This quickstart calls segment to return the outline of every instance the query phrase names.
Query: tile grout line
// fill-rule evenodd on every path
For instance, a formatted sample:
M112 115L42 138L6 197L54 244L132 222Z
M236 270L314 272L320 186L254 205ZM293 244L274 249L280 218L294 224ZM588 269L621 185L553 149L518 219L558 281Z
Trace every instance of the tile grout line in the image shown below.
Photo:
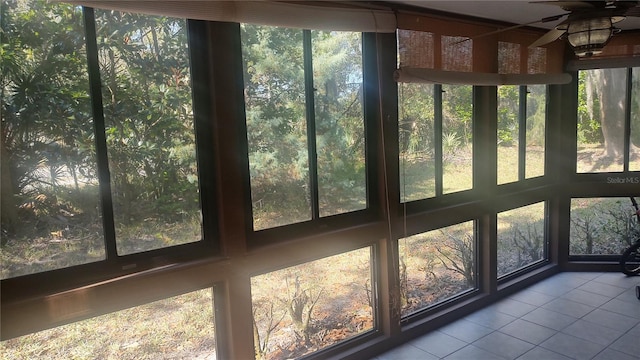
M577 343L589 343L594 345L593 350L598 350L594 355L589 355L589 359L604 358L606 351L612 351L609 355L618 353L631 356L632 357L637 355L627 353L631 351L624 345L629 343L627 338L640 327L640 319L632 316L625 315L623 308L618 312L603 308L609 304L609 307L614 306L613 300L618 300L619 302L630 303L623 294L625 294L637 286L630 281L630 286L623 287L618 278L611 275L613 273L590 273L590 279L585 279L581 273L575 273L568 272L560 274L563 276L556 278L550 278L545 282L538 283L524 289L480 310L456 321L465 321L478 327L478 333L475 329L466 336L456 336L456 332L449 331L451 334L441 331L444 327L433 331L452 338L461 342L456 346L463 344L462 346L450 352L445 348L447 354L443 356L436 355L415 345L407 344L430 356L441 359L452 358L452 355L464 349L467 356L477 350L484 354L490 354L498 358L510 360L525 358L525 355L533 351L542 351L555 354L564 358L575 358L579 352L572 355L566 355L556 350L560 349L568 354L571 354L571 348L568 352L565 348L555 346L549 343L555 350L541 346L544 343L555 336L561 335L565 337L556 338L558 339L575 339ZM616 330L606 337L607 341L602 341L594 342L590 340L576 336L568 332L563 332L568 328L580 320L612 330ZM575 320L557 330L522 318L539 309L566 316ZM496 350L487 350L474 344L479 341L492 335L499 335L506 336L520 342L514 342L516 345L502 354L498 354ZM524 339L510 334L503 329L511 324L519 320L548 330L553 333L548 336L545 332L526 339L527 335L521 335ZM595 319L587 320L586 317L598 310L603 311L602 316L606 316L607 313L612 314L609 321L604 321L608 323L611 321L615 323L616 316L625 316L631 320L625 323L625 327L629 326L624 332L619 328L615 328L592 321ZM565 296L576 290L583 292L571 296L579 299L581 294L597 296L599 298L590 304L581 302ZM587 312L583 314L581 310L576 310L578 314L582 314L579 317L562 312L563 306L570 308L573 303L577 305L588 306ZM492 314L496 314L509 317L509 318L498 320L498 323L507 320L510 320L495 329L496 320L492 322L490 327L481 322L486 315L489 322ZM505 353L517 348L522 343L534 346L523 353L514 357L505 357ZM520 293L529 292L542 296L532 301L536 304L530 303L514 297ZM560 303L557 309L543 307L557 300L561 300L566 303ZM483 310L489 315L483 314L475 321L467 318ZM612 288L614 293L616 288L624 291L613 295L605 293ZM509 300L505 306L501 310L499 303L505 300ZM484 328L491 331L476 338L474 334L479 335L484 333ZM541 292L548 286L552 294ZM573 285L567 286L567 283L577 283L580 282L580 285ZM612 280L608 283L605 276L610 276ZM599 286L604 293L593 292L598 290ZM538 290L530 289L538 284ZM513 314L524 310L525 312L518 315ZM571 346L572 341L562 346ZM464 337L474 340L470 341L460 338ZM622 347L626 349L626 351L617 350ZM379 360L388 359L385 357L380 357ZM602 347L599 351L595 345ZM617 343L617 348L611 347ZM589 333L586 333L585 337L589 337ZM615 285L610 282L617 281ZM562 289L567 290L561 293ZM597 305L592 305L595 303L600 303ZM561 321L559 325L564 325ZM612 340L607 340L613 336ZM608 341L608 344L602 344Z

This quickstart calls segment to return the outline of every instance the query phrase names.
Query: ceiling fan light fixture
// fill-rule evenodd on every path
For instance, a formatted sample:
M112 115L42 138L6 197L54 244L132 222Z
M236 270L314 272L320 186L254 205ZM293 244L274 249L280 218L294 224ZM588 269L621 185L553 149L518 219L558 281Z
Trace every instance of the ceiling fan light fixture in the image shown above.
M597 18L591 18L575 20L569 23L566 30L567 34L567 39L571 45L576 55L580 57L587 57L601 53L605 45L607 44L614 32L613 23L620 21L619 17L601 17Z

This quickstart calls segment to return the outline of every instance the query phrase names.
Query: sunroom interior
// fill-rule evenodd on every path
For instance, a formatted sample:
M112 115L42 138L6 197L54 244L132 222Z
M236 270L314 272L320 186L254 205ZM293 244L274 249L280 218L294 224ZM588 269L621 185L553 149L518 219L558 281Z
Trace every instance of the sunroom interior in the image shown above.
M629 197L640 196L640 9L637 1L591 2L599 17L614 18L623 7L629 18L610 24L605 46L585 51L568 42L562 23L571 16L560 5L510 1L251 2L243 1L74 1L15 0L2 2L2 180L1 351L10 358L172 358L235 359L326 358L368 359L563 272L619 272L619 257L640 232ZM561 31L544 45L529 46L550 31Z

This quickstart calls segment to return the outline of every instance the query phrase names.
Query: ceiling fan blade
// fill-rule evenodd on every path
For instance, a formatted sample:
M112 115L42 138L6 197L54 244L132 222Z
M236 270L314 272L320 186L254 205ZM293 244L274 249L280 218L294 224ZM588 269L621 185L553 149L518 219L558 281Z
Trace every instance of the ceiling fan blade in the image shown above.
M574 1L533 1L530 3L535 3L552 5L561 7L563 9L568 11L581 10L587 10L599 8L606 6L606 1L581 1L578 0Z
M627 9L625 13L624 12L624 16L635 17L640 17L640 6L636 6L638 7L634 7Z
M616 8L623 9L628 9L636 7L640 4L638 0L616 0L611 2L611 5Z
M532 21L527 23L519 24L504 28L500 29L490 32L481 34L477 36L478 37L481 37L488 36L515 29L535 24L539 23L543 23L557 20L564 16L569 15L567 14L560 14L562 15L558 15L549 17L539 20ZM477 38L473 37L471 38Z
M493 35L512 30L531 25L540 23L544 23L558 20L565 16L569 15L569 13L562 14L546 17L542 19L533 21L527 23L519 24L489 32L466 38L466 39L457 42L454 44L461 43L466 42L466 41L484 37Z
M565 30L556 29L552 29L529 46L529 48L533 48L545 45L554 41L561 37L565 32Z

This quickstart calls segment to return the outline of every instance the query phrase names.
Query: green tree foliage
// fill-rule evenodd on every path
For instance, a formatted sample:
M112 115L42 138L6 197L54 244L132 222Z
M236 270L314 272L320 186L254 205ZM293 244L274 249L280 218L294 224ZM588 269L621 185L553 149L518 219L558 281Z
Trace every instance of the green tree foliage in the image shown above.
M399 141L401 196L402 202L418 199L435 195L435 163L434 118L435 114L434 103L434 84L407 83L398 83L399 119L398 127L399 135Z
M82 36L82 13L70 6L10 1L2 5L2 147L3 171L7 171L9 183L2 182L3 194L19 194L19 201L24 201L31 195L37 195L45 188L55 188L60 181L61 167L67 165L70 172L81 171L92 174L91 169L82 161L87 157L86 150L91 147L90 128L91 124L89 110L86 64L82 60L84 56L84 40ZM4 186L11 188L5 193ZM31 5L41 5L32 9ZM11 200L3 198L3 203Z
M526 127L526 146L539 146L543 147L545 145L546 111L546 95L547 85L532 85L527 87L527 97L526 112L527 116Z
M366 191L364 147L364 118L362 102L362 55L360 34L347 32L331 32L313 31L313 75L314 85L316 136L321 215L331 215L335 213L360 209L365 207Z
M595 82L591 71L580 71L578 85L578 141L589 143L604 143L604 138L601 130L600 107L600 103L599 99L596 95Z
M150 213L158 216L179 218L185 214L192 214L198 210L197 173L194 143L193 116L185 20L163 17L154 17L110 11L96 11L96 21L101 72L103 84L103 99L112 183L114 191L116 212L121 222L139 221L141 216L148 217Z
M511 146L517 144L520 129L519 128L520 86L510 85L508 86L498 86L498 143L502 146ZM527 119L526 138L527 146L539 146L544 145L545 133L545 122L546 86L542 85L535 85L526 87L527 95L526 109Z
M472 141L473 99L473 87L465 85L451 85L449 86L443 86L443 127L443 133L455 133L460 140L460 146L468 146Z
M518 142L519 120L519 86L511 85L506 86L499 86L498 89L498 143L503 146L510 146Z
M260 225L260 215L253 214L258 220L257 228L277 225L309 219L311 210L307 208L308 190L308 162L306 132L305 99L302 30L246 25L241 26L243 45L246 117L252 192L254 212L262 210L268 215L277 205L287 204L289 218L285 218L278 222Z
M640 67L634 67L632 75L632 90L633 90L631 98L632 99L631 108L631 116L632 120L631 129L631 137L632 143L638 148L640 148ZM640 149L636 149L636 156L640 158Z
M364 151L364 123L362 105L362 58L360 33L310 31L312 66L304 66L303 30L242 24L241 28L244 66L246 118L247 123L252 196L254 215L254 228L259 229L308 220L311 218L310 160L317 160L318 191L321 217L365 208L366 194ZM310 95L305 85L305 74L313 76L314 90ZM315 133L309 135L308 122L312 113L315 120ZM315 141L316 155L309 155L308 140ZM313 97L313 103L307 99Z
M11 245L3 254L3 278L7 268L15 275L93 261L100 258L104 252L100 217L95 140L92 107L90 101L85 41L97 41L101 77L110 174L119 248L125 254L200 239L199 202L191 90L185 20L96 10L97 39L85 36L82 7L39 0L12 0L2 2L2 125L1 129L2 171L2 243ZM124 246L124 242L142 238L153 241ZM70 241L79 246L53 246L54 242Z
M399 83L399 121L400 153L406 156L410 154L417 155L421 154L425 155L429 155L433 153L434 102L433 93L435 87L431 84L421 84Z

